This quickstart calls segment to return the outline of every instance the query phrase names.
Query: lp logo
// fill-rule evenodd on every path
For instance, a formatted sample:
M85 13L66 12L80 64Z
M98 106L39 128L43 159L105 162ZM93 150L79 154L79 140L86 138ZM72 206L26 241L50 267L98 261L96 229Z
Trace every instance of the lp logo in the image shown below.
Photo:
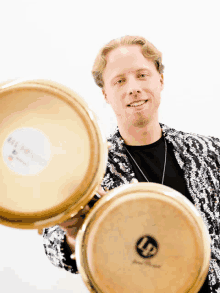
M150 258L156 255L158 251L158 245L155 239L147 235L145 235L138 240L136 244L136 250L141 257L146 258Z

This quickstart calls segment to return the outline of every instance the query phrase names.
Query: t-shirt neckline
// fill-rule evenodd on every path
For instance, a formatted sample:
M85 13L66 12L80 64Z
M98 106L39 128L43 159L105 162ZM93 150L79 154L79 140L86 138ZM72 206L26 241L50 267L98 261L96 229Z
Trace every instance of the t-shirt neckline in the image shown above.
M162 144L164 139L162 135L162 137L160 139L153 143L148 145L133 145L135 146L130 145L126 145L126 147L130 150L141 150L146 149L144 150L154 148Z

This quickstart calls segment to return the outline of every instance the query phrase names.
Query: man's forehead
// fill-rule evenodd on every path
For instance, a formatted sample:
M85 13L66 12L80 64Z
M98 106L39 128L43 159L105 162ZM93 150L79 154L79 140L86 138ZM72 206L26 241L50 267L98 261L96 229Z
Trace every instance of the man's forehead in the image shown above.
M144 70L151 71L152 69L153 64L152 61L148 61L143 55L143 59L134 58L130 58L120 59L110 62L109 63L107 59L107 64L105 70L104 69L105 73L107 70L109 76L121 74L134 73L138 71Z
M125 68L129 69L129 67L132 68L136 67L137 69L145 67L147 68L151 68L153 64L153 62L149 60L142 54L141 47L136 45L137 46L134 45L132 46L121 47L114 49L107 54L106 59L107 62L106 67L107 70L115 70L116 68L120 69Z
M124 55L129 53L129 51L127 47L119 47L119 51L123 54L124 54Z
M122 46L114 49L107 54L106 59L107 63L103 73L103 76L111 79L116 77L120 75L124 75L130 72L134 72L138 70L145 69L149 71L150 72L152 71L154 66L153 62L144 57L142 53L141 46L137 45L130 45L128 46Z
M120 59L129 58L129 57L134 58L134 59L139 57L140 59L140 56L143 56L141 51L141 47L138 45L130 45L128 46L121 46L117 48L114 49L108 53L107 58L108 62L110 62L111 63Z

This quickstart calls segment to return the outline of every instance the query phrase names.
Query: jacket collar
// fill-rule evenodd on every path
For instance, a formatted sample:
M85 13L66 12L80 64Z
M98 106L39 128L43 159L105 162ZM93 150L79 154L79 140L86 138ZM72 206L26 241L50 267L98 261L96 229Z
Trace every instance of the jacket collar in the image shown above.
M172 144L175 150L184 154L187 150L187 148L186 144L181 143L187 137L183 137L187 134L169 127L165 124L159 123L162 130L162 134L167 141L167 142ZM111 150L115 150L113 151L117 153L124 153L126 152L125 147L125 143L119 132L119 128L117 127L113 134L109 137L108 141L112 144Z
M197 156L197 161L202 154L203 150L198 147L193 147L192 149L192 144L195 144L194 136L195 137L199 138L193 134L182 132L169 127L163 123L159 123L162 130L162 134L166 140L168 144L171 144L173 148L175 157L181 169L185 169L189 167L192 163L192 156ZM126 184L128 179L129 183L135 176L132 166L128 158L127 153L125 146L125 143L119 132L119 128L117 127L114 132L109 138L108 141L111 142L111 147L109 150L109 160L113 159L115 163L118 162L119 166L119 170L120 174L126 178Z

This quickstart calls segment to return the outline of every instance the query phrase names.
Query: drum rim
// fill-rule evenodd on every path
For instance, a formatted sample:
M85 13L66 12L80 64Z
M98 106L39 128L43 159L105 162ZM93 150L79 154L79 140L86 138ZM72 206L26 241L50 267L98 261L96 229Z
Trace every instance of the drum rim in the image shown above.
M86 256L86 250L87 244L86 239L88 230L91 230L92 222L96 214L99 209L105 210L104 207L106 205L110 205L111 201L117 200L117 198L122 196L126 196L129 190L138 192L142 191L146 191L145 187L151 192L167 196L171 199L172 198L176 203L184 208L184 216L187 212L193 218L196 225L196 227L200 234L203 242L201 246L204 247L204 254L203 261L201 266L201 270L198 272L198 276L194 283L188 292L191 293L197 292L201 288L206 277L209 269L209 262L211 255L211 251L210 247L211 243L210 237L207 229L200 215L195 207L189 200L185 201L186 205L181 205L181 201L186 198L179 192L167 186L161 184L149 182L138 182L140 183L127 184L116 188L105 195L98 201L87 216L84 222L77 235L75 251L76 257L77 266L80 273L85 284L90 291L91 292L104 293L99 286L94 280L92 276ZM156 187L159 188L157 192L153 189Z
M10 220L10 214L14 211L0 208L5 211L9 216L5 218L3 215L0 215L0 223L10 227L26 229L33 229L44 228L64 221L70 217L78 213L81 208L93 197L101 182L105 172L107 161L107 141L101 124L98 120L94 112L90 109L85 101L75 92L69 88L58 83L47 80L29 80L20 82L19 80L12 82L12 85L4 83L4 88L0 90L0 95L16 90L22 90L33 89L39 91L49 92L53 96L67 103L80 117L88 132L90 143L90 150L91 152L89 166L94 165L92 166L93 174L89 167L88 169L84 177L88 176L89 178L87 186L84 186L83 195L80 191L79 185L74 193L75 195L74 204L71 200L72 194L69 195L65 201L58 205L61 206L65 205L65 209L57 215L57 206L38 213L20 213L22 216ZM65 202L70 202L68 208L66 208ZM42 214L47 215L42 221ZM50 216L48 219L48 212L50 212ZM95 138L91 136L95 134ZM39 216L34 216L39 213Z

